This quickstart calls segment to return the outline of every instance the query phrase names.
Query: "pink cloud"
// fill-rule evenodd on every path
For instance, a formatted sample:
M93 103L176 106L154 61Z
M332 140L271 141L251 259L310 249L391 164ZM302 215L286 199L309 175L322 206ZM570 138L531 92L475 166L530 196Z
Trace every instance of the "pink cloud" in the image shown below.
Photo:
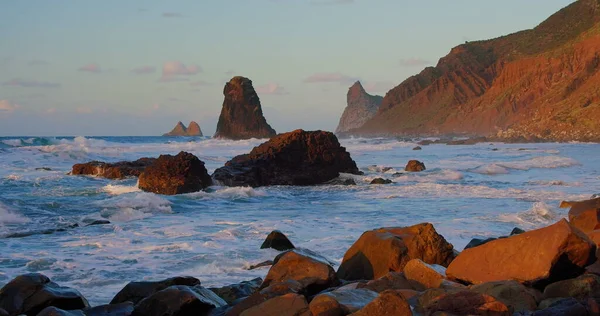
M101 73L102 71L102 70L99 65L94 63L91 63L78 68L78 71L85 72L96 73Z
M304 80L305 83L329 83L333 82L337 83L344 84L352 83L358 80L358 78L346 75L339 73L315 73Z
M50 82L46 82L34 80L25 80L16 78L9 81L3 83L2 85L7 86L23 87L28 88L59 88L62 84Z
M178 61L169 61L164 63L162 70L162 75L159 81L187 81L187 79L181 76L188 76L195 75L202 72L202 68L196 65L187 66L182 63Z
M406 67L417 67L431 65L431 63L430 61L418 58L410 58L406 59L401 59L400 61L400 65Z
M5 113L11 113L13 112L20 107L19 105L8 101L9 100L0 100L0 114Z
M132 73L140 75L145 74L151 74L156 72L156 68L152 66L140 66L142 67L138 67L131 70Z
M260 94L265 95L282 95L289 94L285 89L285 88L275 83L270 83L265 85L259 86L256 87L256 91L260 96Z

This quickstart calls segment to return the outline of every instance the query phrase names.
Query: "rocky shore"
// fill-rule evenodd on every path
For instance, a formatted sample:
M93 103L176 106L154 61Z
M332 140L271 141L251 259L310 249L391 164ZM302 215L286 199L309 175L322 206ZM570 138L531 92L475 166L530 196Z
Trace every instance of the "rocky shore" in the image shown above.
M364 232L347 251L340 266L336 268L324 255L308 249L296 248L282 232L275 231L268 235L260 248L273 248L282 252L272 260L257 266L270 266L264 277L216 288L207 288L197 279L190 275L155 281L130 282L106 305L90 307L86 298L74 289L60 286L43 275L35 273L18 276L0 290L0 315L92 315L97 316L124 315L304 315L308 316L351 315L598 315L600 311L600 264L597 260L597 244L600 240L600 197L585 201L564 201L560 207L570 207L568 222L564 219L546 227L526 232L516 229L508 236L485 240L474 240L460 253L428 223L404 227L381 228Z

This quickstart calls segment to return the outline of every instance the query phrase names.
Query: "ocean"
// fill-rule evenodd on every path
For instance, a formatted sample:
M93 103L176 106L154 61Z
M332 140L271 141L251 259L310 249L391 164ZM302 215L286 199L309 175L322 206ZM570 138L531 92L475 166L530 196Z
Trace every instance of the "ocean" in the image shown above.
M285 233L296 246L313 249L339 265L346 250L365 230L389 226L405 226L429 221L459 252L474 237L491 237L509 234L513 228L532 229L553 223L566 216L567 210L558 208L560 201L586 199L600 191L600 148L598 144L576 143L512 144L490 143L462 146L435 145L423 146L421 151L412 151L416 144L391 138L363 139L340 139L365 176L341 175L356 179L357 186L335 186L239 188L211 187L206 191L176 196L162 196L139 191L136 178L116 181L92 177L67 175L73 164L96 160L114 162L188 151L204 161L210 174L235 155L246 153L265 140L230 141L204 138L125 137L2 137L0 141L0 287L19 274L34 272L43 273L59 284L76 288L94 305L106 303L129 281L158 280L173 276L189 275L199 278L204 286L218 286L265 276L268 268L249 271L248 266L273 258L278 251L259 249L270 230L278 229ZM410 158L425 162L427 170L420 173L404 173L404 167ZM376 176L394 180L391 185L368 185ZM111 224L88 226L84 225L98 219L108 220Z

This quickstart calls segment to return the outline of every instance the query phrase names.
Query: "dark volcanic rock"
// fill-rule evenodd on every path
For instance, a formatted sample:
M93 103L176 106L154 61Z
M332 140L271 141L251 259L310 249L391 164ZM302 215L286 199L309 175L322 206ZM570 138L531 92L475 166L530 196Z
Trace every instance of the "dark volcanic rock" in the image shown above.
M247 78L238 76L233 78L225 85L224 92L225 98L214 138L239 139L262 138L270 138L276 135L275 131L267 122L262 111L260 100L252 85L252 81Z
M214 308L226 305L224 301L216 296L213 292L200 287L201 286L192 287L180 285L176 285L157 292L141 301L136 305L132 315L137 316L185 316L189 315L202 316L208 316Z
M168 133L162 135L165 136L203 136L202 132L200 128L199 124L192 120L187 128L181 121L177 123L177 125Z
M248 154L238 156L227 162L224 167L217 169L213 175L214 179L228 186L250 186L255 187L273 185L311 185L324 183L338 177L341 172L346 173L359 174L359 170L347 151L339 143L337 138L333 133L321 131L311 131L295 130L295 131L279 135L255 148Z
M233 284L218 288L208 288L212 291L217 295L223 299L229 304L231 304L235 301L241 298L247 297L254 293L260 286L263 281L262 278L258 278L248 281L244 281L237 284Z
M115 163L109 163L96 161L80 164L75 164L72 168L71 175L92 175L112 179L122 179L128 177L138 177L145 169L147 167L157 160L154 158L141 158L133 162L123 161Z
M261 246L261 250L262 249L272 248L280 251L284 251L296 248L283 233L277 230L273 230L266 238L266 239Z
M160 194L171 195L195 192L199 191L211 185L212 181L202 161L192 154L184 152L180 152L177 156L166 155L162 155L139 176L139 188L145 191Z
M347 105L341 117L335 133L342 133L360 127L377 113L377 111L383 100L383 97L369 95L364 89L359 80L350 87L347 96Z
M81 310L73 310L67 311L54 307L48 307L41 311L37 316L130 316L133 312L134 307L133 303L129 302L125 302L120 304L108 305L103 305L92 308L85 309Z
M375 178L369 183L373 185L382 184L389 184L393 183L393 181L388 179L380 178Z
M10 315L18 315L22 314L31 315L37 315L40 311L49 306L53 306L67 310L75 310L89 307L87 300L77 291L73 289L60 286L52 281L47 277L38 273L32 273L19 276L14 279L4 286L0 291L0 309L4 309Z
M426 170L424 163L417 160L410 160L407 164L405 168L405 171L414 172L418 172Z
M153 282L148 281L138 282L130 282L120 292L119 291L109 304L116 304L128 301L132 302L136 304L143 299L161 290L174 285L182 285L191 286L200 285L200 281L198 279L191 277L176 277Z

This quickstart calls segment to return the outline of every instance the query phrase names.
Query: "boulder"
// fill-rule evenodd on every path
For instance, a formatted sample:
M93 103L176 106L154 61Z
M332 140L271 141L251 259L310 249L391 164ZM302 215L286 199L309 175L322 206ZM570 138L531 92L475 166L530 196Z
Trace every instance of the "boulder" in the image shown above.
M277 230L273 230L267 237L261 246L261 249L273 248L279 251L284 251L296 248L289 240L286 235L281 232Z
M135 161L124 161L113 163L109 163L97 161L94 161L86 163L73 165L70 175L91 175L111 179L123 179L129 177L139 177L141 173L145 170L145 168L154 163L157 160L154 158L141 158Z
M369 94L365 91L361 83L357 80L349 89L347 95L347 106L340 118L338 126L336 129L336 133L343 133L362 126L367 121L375 115L384 97Z
M92 308L89 308L81 310L75 310L67 311L54 307L48 307L41 311L37 316L128 316L133 313L134 307L133 303L129 302L125 302L120 304L110 305L103 305Z
M208 316L214 308L226 305L226 303L212 292L199 286L192 287L180 285L174 285L155 293L150 296L143 299L136 305L132 314L134 316L166 316L187 315Z
M505 304L497 300L492 296L471 291L466 290L454 293L444 294L437 298L429 305L425 307L427 315L432 315L438 313L444 313L452 315L483 315L506 316L512 315Z
M227 83L224 88L224 100L216 131L214 138L235 139L233 140L256 138L270 138L276 135L275 131L267 122L263 114L260 100L254 88L250 79L238 76L236 76Z
M256 292L234 305L231 309L227 311L226 316L237 316L251 308L259 305L273 298L292 293L292 294L296 294L303 290L303 285L297 281L289 279L282 282L276 282L261 290Z
M312 316L309 310L309 307L305 297L294 293L287 294L270 299L258 305L248 309L241 313L240 316L266 316L270 315L285 316Z
M274 185L310 185L321 184L336 178L342 173L360 174L359 170L347 151L340 145L336 136L330 132L294 130L295 131L279 135L255 148L248 154L235 157L226 163L224 167L218 168L213 175L214 179L227 186L249 186L254 187Z
M87 300L76 290L67 287L63 287L53 282L47 276L37 273L31 273L18 276L0 289L0 309L4 310L10 315L18 315L22 314L31 315L36 315L46 307L52 306L66 310L75 310L89 307Z
M533 316L577 316L594 315L598 314L589 314L586 305L573 298L562 298L554 301L549 304L543 304L544 302L540 303L540 310L533 312L526 312L514 315Z
M584 300L588 298L600 298L600 276L593 274L585 274L573 279L569 279L556 282L549 285L544 289L543 295L543 299L572 297L580 300Z
M176 124L176 125L174 129L169 132L170 133L163 134L163 136L203 136L201 129L199 125L199 124L192 120L187 128L181 121Z
M172 195L195 192L199 191L211 185L212 181L202 161L192 154L185 152L181 152L175 156L167 155L162 155L151 165L146 168L139 178L139 188L144 191L167 195Z
M313 298L309 305L309 308L313 316L331 316L338 315L343 316L360 310L373 300L378 297L378 293L365 289L355 289L353 290L337 290L320 294Z
M389 184L393 183L393 181L388 179L379 178L375 178L369 183L372 185L378 185Z
M202 284L197 278L187 277L176 277L158 281L129 282L121 291L119 291L111 301L110 304L117 304L129 301L136 304L143 299L155 293L171 286L178 285L193 286Z
M454 260L446 270L448 278L474 284L479 284L492 281L513 280L530 285L542 287L552 282L577 276L583 273L586 266L594 262L595 258L595 246L581 231L571 226L566 220L562 220L553 225L506 238L498 239L477 247L464 250Z
M388 290L378 294L380 295L360 310L350 315L353 316L380 316L384 315L405 316L409 316L413 315L410 306L401 292L393 290Z
M302 287L302 293L309 295L315 294L330 287L337 285L339 282L335 272L329 263L321 258L299 249L294 249L277 256L274 261L274 264L269 271L261 287L263 289L275 283L290 280L294 280L300 283Z
M487 243L497 239L498 238L488 238L486 239L474 238L465 246L464 250L468 249L473 248Z
M422 150L422 147L418 146L417 146L412 149L413 150Z
M389 272L389 273L375 280L372 280L366 283L363 287L379 293L380 293L386 290L391 290L414 289L412 285L409 280L408 281L403 272Z
M262 278L256 278L249 281L244 281L237 284L233 284L218 288L208 288L224 300L229 304L231 304L238 299L247 297L257 291L263 281Z
M471 290L478 293L488 295L493 297L506 305L511 313L527 311L532 311L536 309L538 304L538 298L539 294L536 290L530 289L518 282L510 280L511 281L503 281L489 282L473 286Z
M445 272L446 268L442 266L433 264L433 265L428 264L419 259L413 259L408 262L404 268L404 274L414 289L423 291L423 290L431 288L439 288L445 280L446 275Z
M420 259L429 264L439 264L446 267L453 260L454 256L453 246L437 233L432 225L427 223L406 227L384 228L365 232L350 248L345 254L341 265L338 270L338 278L346 280L370 280L380 278L391 271L402 272L406 264L412 259Z
M405 171L414 172L420 172L426 170L425 164L424 163L417 160L410 160L407 164L405 168Z
M568 214L569 222L574 226L586 233L593 231L600 228L600 198L590 200L575 202L571 202L571 207Z
M345 185L343 186L357 185L354 179L350 178L336 178L334 179L333 179L324 183L326 185Z

